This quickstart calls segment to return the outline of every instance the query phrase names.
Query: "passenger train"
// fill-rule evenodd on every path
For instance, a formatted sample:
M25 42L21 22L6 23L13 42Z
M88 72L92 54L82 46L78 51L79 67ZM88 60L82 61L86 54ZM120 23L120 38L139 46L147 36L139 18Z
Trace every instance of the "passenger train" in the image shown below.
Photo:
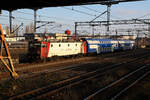
M97 39L89 38L85 38L78 41L60 41L62 42L54 41L48 41L34 42L30 42L29 45L29 52L31 56L43 59L44 58L49 58L55 56L65 56L74 55L83 54L96 53L98 54L108 52L113 52L123 50L129 50L134 48L135 46L135 41L129 40L123 40L105 39Z

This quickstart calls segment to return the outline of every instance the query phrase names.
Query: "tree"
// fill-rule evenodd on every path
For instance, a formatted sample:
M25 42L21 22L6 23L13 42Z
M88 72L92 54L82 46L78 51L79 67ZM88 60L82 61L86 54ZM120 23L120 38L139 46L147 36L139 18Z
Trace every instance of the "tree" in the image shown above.
M33 23L29 23L31 24L25 26L25 33L34 33L34 27Z

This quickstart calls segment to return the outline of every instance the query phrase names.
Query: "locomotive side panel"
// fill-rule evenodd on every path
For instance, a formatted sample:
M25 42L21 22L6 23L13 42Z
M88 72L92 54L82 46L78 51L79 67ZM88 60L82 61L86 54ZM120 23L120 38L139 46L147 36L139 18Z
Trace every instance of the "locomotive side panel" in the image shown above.
M74 55L82 53L82 48L81 50L82 46L82 42L63 42L65 43L61 42L63 43L53 43L49 44L48 56L47 57L57 56L61 56Z
M50 46L50 42L41 42L41 58L47 58L49 53Z

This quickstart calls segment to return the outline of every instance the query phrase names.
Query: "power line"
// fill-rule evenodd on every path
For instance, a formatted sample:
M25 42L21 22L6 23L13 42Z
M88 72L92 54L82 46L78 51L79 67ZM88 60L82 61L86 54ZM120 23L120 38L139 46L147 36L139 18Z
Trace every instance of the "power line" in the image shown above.
M84 6L79 6L81 7L89 10L92 11L99 13L103 13L104 12L100 12L94 9ZM104 17L100 17L100 18L105 19Z
M15 11L15 12L28 15L35 15L32 13L28 13L21 11Z
M100 12L94 9L84 6L79 6L81 7L92 11L100 13Z
M35 15L31 13L27 13L22 11L15 11L15 12L28 15Z
M92 11L100 13L103 13L101 12L96 10L85 6L79 6L81 7L89 10ZM122 18L117 16L111 15L113 17L118 19L122 19ZM102 18L102 17L101 16L101 18Z
M69 21L67 20L71 21L75 21L76 20L62 18L55 17L42 15L38 15L41 17L52 18L53 18L61 20L64 20Z
M2 20L9 20L5 18L4 18L0 18Z
M91 22L92 22L101 16L107 12L108 11L106 11L102 13L98 16L90 21Z
M56 17L49 16L43 15L38 15L36 16L48 18L53 18L61 20L67 20L68 22L68 20L72 21L76 21L74 20L68 19ZM18 13L20 13L29 15L33 15L35 14L29 13L28 13L20 11L15 11Z
M23 19L24 20L28 20L33 21L35 20L31 19L20 17L14 17L16 18Z
M10 17L7 15L0 15L0 16L5 17Z
M146 14L142 16L138 17L139 20L139 18L143 18L149 16L150 16L150 13Z
M75 11L76 12L84 14L91 16L97 16L92 14L91 14L81 11L68 8L64 7L62 7L62 8ZM49 4L49 2L44 1L40 1L41 3L45 3Z
M20 17L12 17L15 19L16 18L26 20L32 20L33 22L33 19L29 19ZM0 15L4 17L10 17L7 15Z
M96 18L96 15L95 15L81 11L69 8L63 7L62 8L73 11L83 14L85 14L91 16L95 16Z

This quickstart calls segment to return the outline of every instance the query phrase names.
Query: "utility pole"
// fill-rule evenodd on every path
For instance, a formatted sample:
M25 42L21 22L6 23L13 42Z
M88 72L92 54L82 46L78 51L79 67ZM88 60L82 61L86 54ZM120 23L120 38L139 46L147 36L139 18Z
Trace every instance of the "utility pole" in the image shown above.
M109 28L110 16L111 4L108 4L107 7L107 35L109 35L110 28Z
M115 30L116 34L116 38L117 40L118 33L117 29Z
M139 47L139 38L140 30L137 30L137 47Z
M0 27L0 41L1 39L0 46L1 46L0 51L0 60L6 67L10 73L11 76L16 79L19 77L17 73L16 74L15 70L11 57L7 44L6 40L5 39L4 33L1 24ZM3 52L7 53L4 55Z
M77 36L77 22L75 22L75 36Z
M92 36L94 37L94 25L92 25L92 33L93 35Z
M36 33L36 27L37 15L37 10L39 9L34 9L34 33Z
M150 24L148 24L148 32L150 38Z
M12 14L12 10L10 10L9 13L9 17L10 29L9 36L12 32L12 18L13 18Z

